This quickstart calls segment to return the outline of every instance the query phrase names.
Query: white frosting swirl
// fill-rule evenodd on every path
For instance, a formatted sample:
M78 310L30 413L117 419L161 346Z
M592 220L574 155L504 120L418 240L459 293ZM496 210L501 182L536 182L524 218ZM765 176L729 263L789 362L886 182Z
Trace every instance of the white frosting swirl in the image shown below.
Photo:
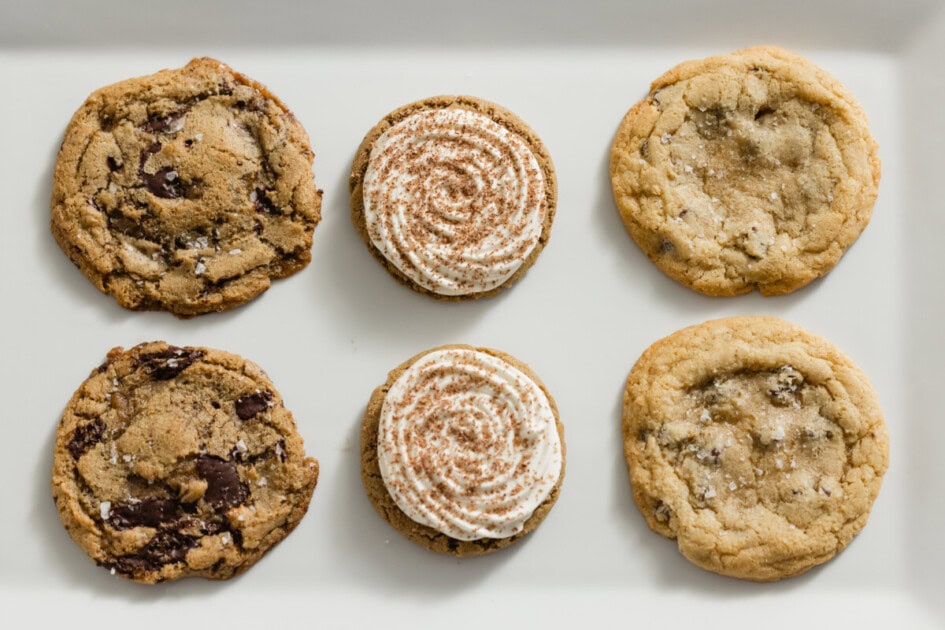
M384 484L399 508L413 520L461 541L508 537L522 531L525 522L548 497L560 477L563 462L562 447L549 398L534 381L508 362L492 355L471 349L449 348L427 353L408 368L390 387L381 410L378 438L378 460Z
M370 240L383 256L413 282L437 294L454 296L484 292L496 288L512 277L539 242L545 216L545 184L539 163L523 138L483 114L459 108L421 110L387 129L372 145L363 185L364 216Z

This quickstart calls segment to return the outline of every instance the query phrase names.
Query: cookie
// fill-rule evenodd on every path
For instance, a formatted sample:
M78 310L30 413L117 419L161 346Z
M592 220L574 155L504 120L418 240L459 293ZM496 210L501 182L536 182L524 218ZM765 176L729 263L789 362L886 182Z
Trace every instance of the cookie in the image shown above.
M143 343L127 351L116 347L74 394L58 424L51 488L62 521L72 538L95 562L114 573L139 582L151 583L191 576L225 579L243 572L292 531L306 512L318 478L318 462L306 456L292 416L266 374L257 366L236 355L205 348L171 346L162 342Z
M878 191L881 163L862 108L837 80L802 57L775 47L758 47L678 65L652 83L649 95L627 112L612 143L610 172L615 200L628 233L659 269L680 283L707 295L729 296L758 290L763 296L789 293L828 273L867 226Z
M395 368L371 396L361 427L361 470L364 489L379 515L408 539L431 550L462 557L489 553L513 544L539 525L557 500L565 469L565 447L563 429L554 400L534 373L525 364L500 351L463 345L446 345L423 352Z
M549 239L556 207L557 187L553 162L539 137L513 113L495 104L467 96L439 96L406 105L387 115L364 138L355 156L349 181L352 221L371 253L399 282L430 297L452 301L492 296L517 281L533 264Z
M251 300L269 288L271 280L291 275L308 265L314 229L320 218L321 195L312 178L313 155L307 134L289 110L263 86L213 59L199 58L182 68L117 83L94 92L74 115L66 131L55 167L51 207L51 230L60 247L99 290L113 296L122 307L137 310L166 310L182 317L230 309Z
M874 392L864 374L833 345L795 325L771 317L740 317L711 321L676 332L646 349L627 379L622 422L625 454L635 501L652 530L676 541L682 554L698 566L725 575L756 581L773 581L798 574L828 560L845 548L865 525L888 464L888 433Z

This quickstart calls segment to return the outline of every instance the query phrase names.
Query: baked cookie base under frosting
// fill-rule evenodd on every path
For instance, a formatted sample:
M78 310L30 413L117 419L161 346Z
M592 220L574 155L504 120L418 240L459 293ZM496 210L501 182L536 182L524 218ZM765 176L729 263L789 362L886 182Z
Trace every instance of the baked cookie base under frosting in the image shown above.
M469 96L436 96L406 105L390 113L368 132L358 149L353 162L349 182L351 215L354 226L376 260L383 265L394 278L415 291L439 300L458 301L492 296L518 281L534 263L549 239L557 202L557 182L554 167L548 152L538 135L514 113L496 104ZM364 188L365 178L374 144L386 131L398 123L421 111L448 108L460 108L481 114L500 124L525 142L541 169L543 188L543 216L538 241L521 263L517 271L506 280L494 288L454 295L448 295L433 291L419 284L404 273L373 244L365 218Z
M537 527L545 518L557 500L565 472L565 452L564 431L554 401L541 382L530 368L510 355L492 349L455 344L429 349L409 359L390 372L386 383L374 389L361 423L361 470L362 482L367 495L379 515L408 539L432 551L446 553L461 557L483 555L509 546L520 540ZM512 365L535 382L546 396L553 412L561 450L561 470L558 479L546 498L525 522L523 528L519 533L503 538L485 538L474 540L458 540L413 520L399 508L387 489L379 467L377 444L381 412L387 393L394 382L412 365L423 356L438 350L451 348L480 351L496 357Z

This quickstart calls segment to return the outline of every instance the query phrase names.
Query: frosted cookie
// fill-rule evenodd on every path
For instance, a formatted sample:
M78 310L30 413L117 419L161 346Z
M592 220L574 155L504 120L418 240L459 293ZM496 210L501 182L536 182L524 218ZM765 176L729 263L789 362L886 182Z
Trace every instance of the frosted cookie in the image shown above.
M446 345L415 356L391 371L386 382L373 392L363 419L361 433L361 467L364 489L380 516L409 539L433 551L468 557L492 552L516 542L538 526L556 502L564 474L565 443L556 404L539 379L525 364L500 351L461 345Z
M799 55L774 47L762 47L680 64L653 82L648 96L625 115L611 147L610 172L615 199L627 231L652 261L667 275L700 293L727 296L758 290L764 295L786 294L829 272L869 222L878 190L881 163L863 111L846 89L835 79Z
M94 561L117 575L149 584L189 576L226 579L244 571L295 528L307 510L318 476L318 462L306 456L293 418L265 373L253 363L222 351L157 343L143 343L129 350L115 347L74 394L62 417L57 432L51 488L61 519L72 538Z
M677 541L681 554L702 568L729 576L758 581L772 581L796 575L826 561L845 548L865 524L888 464L888 434L875 394L864 374L829 342L781 319L762 317L741 317L711 321L679 331L647 348L628 376L623 409L624 448L635 501L653 531Z
M465 96L440 96L409 104L387 115L364 137L355 157L350 178L352 221L373 255L394 277L416 291L439 299L458 300L491 296L518 280L534 262L550 237L557 196L555 172L547 151L538 136L513 113L489 102Z
M226 310L245 303L269 288L271 279L287 277L309 263L313 231L320 218L321 193L311 178L313 157L307 134L292 114L268 89L213 59L200 58L181 68L116 83L94 92L74 115L65 133L54 172L50 229L64 252L101 291L111 295L125 308L140 310L167 310L181 317Z

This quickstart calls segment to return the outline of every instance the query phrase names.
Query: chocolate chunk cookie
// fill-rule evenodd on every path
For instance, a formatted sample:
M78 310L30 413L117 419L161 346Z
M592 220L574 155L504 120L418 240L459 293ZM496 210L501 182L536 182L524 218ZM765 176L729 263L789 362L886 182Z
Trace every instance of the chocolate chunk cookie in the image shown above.
M680 64L653 82L648 96L625 115L611 148L610 171L614 196L626 229L647 255L666 275L703 294L728 296L759 290L764 296L791 292L830 271L867 225L878 191L880 168L876 143L869 132L866 116L849 92L832 77L800 56L778 48L762 47Z
M65 133L54 172L50 229L64 252L101 291L113 295L123 307L139 310L166 310L183 317L230 309L254 298L269 287L271 279L287 277L309 263L313 231L320 218L321 193L314 185L309 137L290 111L266 88L213 59L200 58L182 68L117 83L94 92L73 117Z
M530 367L501 351L462 345L446 345L426 351L397 366L371 396L361 426L361 470L364 489L379 515L408 539L430 550L462 557L489 553L512 545L539 526L558 499L565 470L565 447L563 429L555 402Z
M318 478L317 460L306 457L293 419L273 385L260 367L235 355L212 349L172 346L162 342L144 343L126 351L116 347L74 394L59 423L54 456L51 491L67 532L98 564L135 581L150 583L190 576L225 579L246 570L297 526L307 509Z
M437 96L403 106L384 117L364 138L355 156L349 182L352 222L373 255L399 281L418 292L437 299L453 301L492 296L520 279L536 260L549 239L557 201L556 174L550 157L540 138L517 115L493 103L469 96Z
M623 408L624 449L635 500L652 530L677 541L680 550L691 562L716 573L757 581L772 581L799 574L834 557L864 526L888 465L888 433L874 392L864 374L829 342L781 319L763 317L740 317L711 321L676 332L647 349L629 374Z

